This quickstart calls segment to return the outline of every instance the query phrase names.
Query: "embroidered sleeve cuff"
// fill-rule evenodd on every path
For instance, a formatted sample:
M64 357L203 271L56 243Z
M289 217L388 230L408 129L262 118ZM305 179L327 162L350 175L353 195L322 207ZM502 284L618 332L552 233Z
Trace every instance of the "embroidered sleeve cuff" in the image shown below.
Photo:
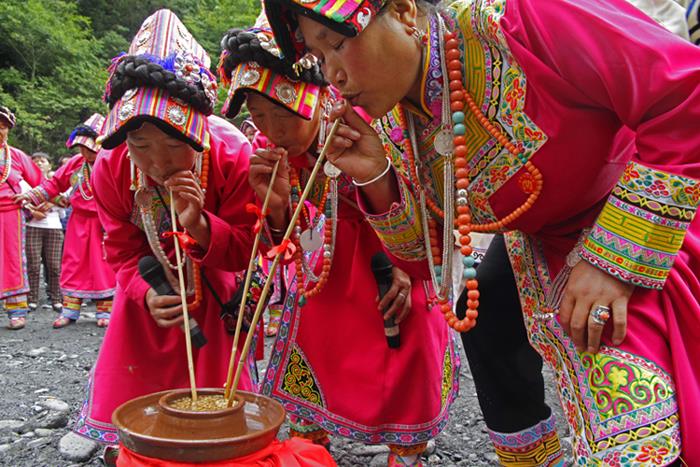
M426 258L426 254L423 239L423 231L419 219L417 202L409 190L403 178L396 173L396 179L398 183L401 202L393 204L388 212L381 214L369 214L358 190L358 203L368 222L375 231L387 250L393 255L399 259L407 261L419 261Z
M625 281L641 287L658 289L662 288L684 239L685 233L700 201L700 183L696 180L655 170L631 161L627 166L623 175L613 190L607 202L583 245L582 257L591 264Z
M37 205L50 200L51 198L47 192L43 187L39 186L27 192L31 200L32 204Z

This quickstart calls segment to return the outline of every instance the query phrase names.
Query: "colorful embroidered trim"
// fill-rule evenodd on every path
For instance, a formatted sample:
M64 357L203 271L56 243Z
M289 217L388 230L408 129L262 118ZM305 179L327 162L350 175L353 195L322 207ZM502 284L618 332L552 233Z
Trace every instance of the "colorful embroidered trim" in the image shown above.
M401 260L415 261L427 258L423 239L423 231L419 219L417 202L409 190L405 180L397 174L400 198L400 202L394 204L388 212L378 215L364 214L367 220L389 252Z
M111 138L116 137L127 123L138 117L150 117L165 122L181 133L200 147L205 149L209 147L209 142L207 137L208 129L207 116L179 100L170 97L166 90L158 88L149 88L141 87L126 92L110 111L105 122L101 139L103 146L108 149L113 147L110 143Z
M20 294L5 298L5 311L7 312L8 318L16 318L25 317L28 312L28 303L26 294Z
M111 298L106 300L97 300L95 306L96 304L96 319L109 319L111 314L113 301Z
M300 317L297 292L297 282L295 277L289 285L279 330L264 378L261 382L261 393L275 398L281 401L291 418L295 417L306 420L312 420L322 429L331 434L345 437L368 444L398 444L408 446L426 442L439 434L447 424L450 407L459 392L459 375L461 364L457 340L452 336L445 351L451 354L448 360L452 363L443 369L442 389L450 388L444 400L441 413L432 421L420 426L384 426L381 431L375 431L368 427L337 416L324 406L308 403L306 399L282 390L283 378L278 372L286 372L286 364L289 360L290 332L298 326ZM311 268L315 267L320 255L307 252L307 259ZM315 229L320 232L325 221L322 215ZM445 383L444 378L450 378L450 384ZM444 374L451 370L449 377Z
M675 390L671 377L656 364L642 357L610 347L602 346L598 354L579 353L557 320L540 321L534 318L544 308L546 291L551 288L551 278L544 254L534 240L519 231L505 234L510 260L517 283L527 331L531 344L555 372L559 396L570 428L573 434L573 449L576 465L585 466L593 464L605 466L636 465L648 455L655 455L659 465L667 465L680 455L680 431Z
M513 433L501 433L489 430L489 435L501 464L505 466L521 466L525 465L535 467L559 465L563 458L563 454L557 433L554 414L547 419L532 427Z
M253 62L239 64L233 72L227 99L222 109L222 113L230 118L234 117L239 111L245 99L245 91L255 91L273 100L287 109L307 120L311 120L318 105L321 90L319 86L302 81L295 82L280 74L276 73Z
M290 22L290 9L308 16L315 16L325 25L347 36L352 37L357 35L364 30L385 4L386 0L269 0L264 2L265 12L285 57L292 61L299 59L304 50L304 43L296 33L296 25Z
M692 179L655 170L634 162L629 162L620 180L613 190L584 245L582 256L586 261L623 280L642 287L658 289L662 288L684 239L687 228L695 213L700 197L700 183Z

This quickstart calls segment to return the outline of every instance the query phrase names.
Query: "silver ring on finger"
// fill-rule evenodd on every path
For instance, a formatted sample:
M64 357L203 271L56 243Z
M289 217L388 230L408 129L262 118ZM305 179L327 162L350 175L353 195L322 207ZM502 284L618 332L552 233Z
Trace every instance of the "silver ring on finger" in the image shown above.
M397 294L405 300L407 297L406 298L406 293L404 292L400 292Z
M611 308L607 306L601 305L596 305L591 312L590 315L594 323L603 326L607 323L611 315Z

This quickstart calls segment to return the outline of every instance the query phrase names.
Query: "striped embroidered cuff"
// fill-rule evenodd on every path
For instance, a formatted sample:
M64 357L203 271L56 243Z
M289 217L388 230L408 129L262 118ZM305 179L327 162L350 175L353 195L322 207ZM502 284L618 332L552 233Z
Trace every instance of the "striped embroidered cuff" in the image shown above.
M658 289L662 288L684 239L685 233L700 201L700 183L696 180L655 170L630 161L618 183L613 190L584 244L582 258L591 264L625 281L641 287Z
M396 178L398 182L400 197L400 202L393 204L388 212L377 215L369 214L363 210L367 220L389 252L401 260L412 261L423 260L427 257L423 240L423 230L419 219L417 202L409 190L404 179L396 173ZM360 198L360 206L364 208Z
M50 200L50 196L44 188L40 186L38 186L27 192L28 196L29 196L32 203L37 206L42 203Z

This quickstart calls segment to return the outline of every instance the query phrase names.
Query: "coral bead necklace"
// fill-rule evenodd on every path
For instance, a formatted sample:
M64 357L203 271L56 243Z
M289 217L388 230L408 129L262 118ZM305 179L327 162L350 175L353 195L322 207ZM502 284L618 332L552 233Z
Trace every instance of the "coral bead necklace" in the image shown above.
M479 296L477 277L470 232L486 232L501 231L531 208L542 191L543 181L541 173L498 127L489 121L463 85L463 65L457 35L446 30L443 19L438 15L441 63L444 83L442 120L443 128L435 137L434 147L444 158L445 171L443 209L425 195L418 176L417 161L418 149L412 115L406 123L404 113L399 111L401 127L408 128L410 140L404 144L409 162L411 174L417 184L426 247L437 300L448 324L457 331L464 332L475 326L478 314ZM528 197L523 204L498 221L482 224L473 223L468 197L469 178L467 169L469 152L466 137L465 113L467 109L474 116L482 127L503 147L520 160L528 173L528 183L521 183L521 187ZM467 307L465 319L459 320L454 313L450 301L450 279L452 267L452 257L446 253L453 250L451 241L452 225L459 231L459 245L464 268L463 277L467 291ZM443 240L440 248L438 234L439 230L437 221L429 216L426 207L438 218L443 220ZM453 214L456 210L457 216L453 223Z

